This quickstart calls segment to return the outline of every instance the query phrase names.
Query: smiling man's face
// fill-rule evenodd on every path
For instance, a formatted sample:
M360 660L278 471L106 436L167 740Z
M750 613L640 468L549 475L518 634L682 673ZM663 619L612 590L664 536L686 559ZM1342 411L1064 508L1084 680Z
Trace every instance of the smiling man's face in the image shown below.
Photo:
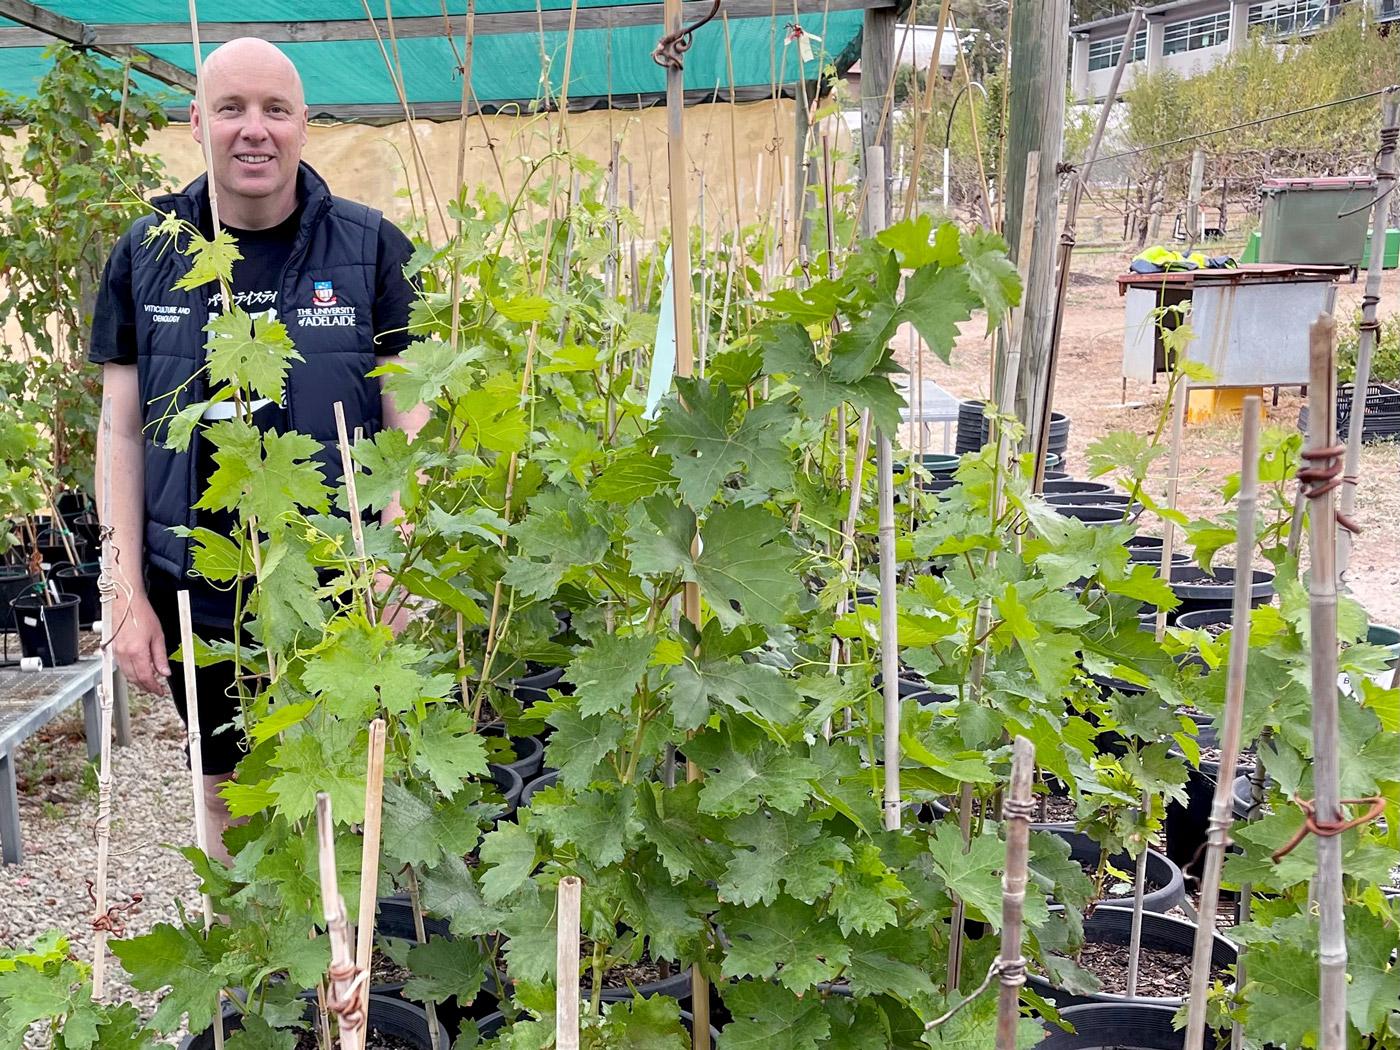
M209 55L204 67L204 85L208 114L201 113L197 104L191 107L192 133L201 144L207 134L212 155L212 173L220 198L221 219L232 226L256 229L274 225L289 216L296 206L296 175L307 132L307 114L300 79L290 60L274 46L262 40L247 38L228 42Z

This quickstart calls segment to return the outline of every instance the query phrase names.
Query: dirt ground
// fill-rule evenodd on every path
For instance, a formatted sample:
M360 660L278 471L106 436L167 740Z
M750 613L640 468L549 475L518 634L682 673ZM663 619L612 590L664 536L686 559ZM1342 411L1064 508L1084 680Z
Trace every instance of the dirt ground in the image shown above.
M1076 477L1086 477L1085 446L1110 430L1126 429L1150 435L1162 408L1166 382L1151 385L1128 380L1125 400L1121 375L1125 307L1113 279L1127 268L1131 253L1078 254L1074 259L1053 408L1070 415L1069 470ZM1363 446L1356 519L1364 531L1356 542L1346 582L1353 595L1365 605L1373 622L1400 624L1400 458L1400 444L1384 443ZM1179 506L1189 514L1211 514L1221 507L1219 487L1228 474L1239 470L1240 440L1237 416L1185 428ZM928 353L924 359L924 375L958 397L987 397L991 344L976 319L967 325L947 366ZM1278 407L1269 407L1269 390L1264 397L1270 423L1295 428L1303 399L1296 388L1280 390ZM1382 318L1400 311L1400 271L1386 273L1379 307ZM1356 283L1339 287L1337 317L1349 319L1360 306L1365 275ZM942 426L931 426L928 450L942 449ZM1165 459L1159 462L1158 492L1165 492Z

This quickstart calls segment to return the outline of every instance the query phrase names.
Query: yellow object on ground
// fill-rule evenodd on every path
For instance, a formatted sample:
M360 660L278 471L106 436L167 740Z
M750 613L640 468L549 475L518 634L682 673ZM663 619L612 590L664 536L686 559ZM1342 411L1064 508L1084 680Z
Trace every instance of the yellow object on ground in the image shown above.
M1263 387L1231 387L1227 388L1190 389L1187 410L1187 422L1195 424L1209 422L1217 418L1229 415L1238 415L1242 410L1244 397L1253 395L1261 398L1261 419L1266 417L1267 413L1263 406Z

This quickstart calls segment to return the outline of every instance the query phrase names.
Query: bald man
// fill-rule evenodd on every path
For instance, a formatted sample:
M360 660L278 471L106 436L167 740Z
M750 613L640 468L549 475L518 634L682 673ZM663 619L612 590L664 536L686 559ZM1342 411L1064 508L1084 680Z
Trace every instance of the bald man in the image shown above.
M407 345L409 308L416 292L403 272L412 250L409 240L376 210L332 195L325 181L301 160L309 116L299 75L286 55L264 40L245 38L228 42L207 56L202 73L207 112L192 103L189 120L193 137L208 149L211 170L182 191L151 202L158 211L177 214L212 236L210 178L221 224L233 234L243 258L234 264L232 290L235 306L282 321L302 358L290 369L283 400L254 402L254 419L263 430L297 430L322 442L319 460L330 485L341 478L333 406L341 401L351 433L360 426L369 437L387 425L416 435L427 410L401 412L366 373ZM143 242L157 215L133 223L111 253L97 302L89 359L103 367L103 387L112 409L111 478L97 478L100 492L110 480L111 526L134 593L114 606L117 663L132 685L170 697L187 718L182 674L172 674L169 654L179 643L175 594L189 589L196 633L207 639L232 638L235 594L192 575L190 543L178 530L203 526L227 536L237 527L231 516L194 509L214 469L211 443L196 433L187 453L170 450L163 443L171 392L179 390L175 408L210 396L202 370L207 320L223 308L222 294L213 282L191 291L174 290L191 263L186 255ZM197 683L211 853L226 857L219 834L229 820L217 788L229 779L243 751L243 733L230 724L237 711L230 663L200 669ZM205 425L232 415L228 401L206 408Z

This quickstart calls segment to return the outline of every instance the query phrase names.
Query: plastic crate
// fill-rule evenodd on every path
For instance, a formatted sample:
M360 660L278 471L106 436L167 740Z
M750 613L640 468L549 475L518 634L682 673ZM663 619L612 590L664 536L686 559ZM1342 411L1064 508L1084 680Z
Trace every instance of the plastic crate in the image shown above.
M1370 177L1308 179L1269 179L1262 184L1261 226L1258 258L1261 263L1326 264L1359 266L1365 249L1371 210L1367 205L1375 194L1375 180Z

